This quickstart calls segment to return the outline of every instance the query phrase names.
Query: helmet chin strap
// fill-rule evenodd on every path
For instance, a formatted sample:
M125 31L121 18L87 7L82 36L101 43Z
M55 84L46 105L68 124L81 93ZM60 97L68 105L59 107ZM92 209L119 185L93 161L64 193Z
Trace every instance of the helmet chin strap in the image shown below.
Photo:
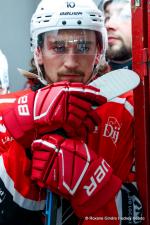
M105 65L106 63L105 57L105 53L103 51L103 53L99 55L97 60L95 61L97 62L94 67L90 77L88 81L87 80L87 84L88 84L95 79L99 71L99 67Z
M86 83L87 84L88 84L93 81L98 73L97 66L94 66L92 73L91 71L91 76L90 77Z

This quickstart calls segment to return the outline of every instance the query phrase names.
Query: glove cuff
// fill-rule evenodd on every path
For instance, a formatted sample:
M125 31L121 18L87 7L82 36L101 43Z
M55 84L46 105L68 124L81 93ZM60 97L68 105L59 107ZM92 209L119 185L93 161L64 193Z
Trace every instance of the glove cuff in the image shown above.
M35 136L36 132L35 127L34 129L33 114L33 104L35 93L33 92L29 94L23 96L18 99L17 100L11 108L3 113L3 118L6 128L7 126L8 131L14 139L25 147L29 147L31 144ZM28 101L26 100L27 98L28 100Z
M80 198L78 202L77 203L77 198L73 199L72 199L71 203L74 210L77 216L80 217L92 216L93 215L99 210L107 204L113 198L115 198L115 196L119 190L121 186L121 181L117 176L113 175L112 175L108 182L105 185L102 189L91 198L83 204L80 204Z

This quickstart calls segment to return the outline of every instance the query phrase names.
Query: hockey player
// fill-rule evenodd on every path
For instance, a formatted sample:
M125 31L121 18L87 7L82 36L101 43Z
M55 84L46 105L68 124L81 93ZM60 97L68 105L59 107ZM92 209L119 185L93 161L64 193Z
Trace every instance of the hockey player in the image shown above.
M0 174L0 225L42 225L41 217L45 206L45 187L65 198L69 201L78 219L76 223L91 224L123 224L126 217L126 224L138 223L136 215L140 216L140 202L134 185L128 194L121 188L123 183L135 182L133 167L134 162L133 115L132 95L128 93L121 98L117 98L107 103L105 98L100 95L100 90L91 86L87 85L95 76L100 60L105 56L106 42L106 32L102 15L95 5L91 0L86 1L76 0L69 2L61 0L58 4L49 0L42 0L31 20L32 48L34 52L34 59L37 67L39 83L34 86L34 91L28 90L6 96L1 101L1 120L0 129L1 139ZM73 224L69 216L62 221L57 218L57 224ZM122 209L125 194L125 206L130 205L130 211ZM39 89L39 85L44 87Z

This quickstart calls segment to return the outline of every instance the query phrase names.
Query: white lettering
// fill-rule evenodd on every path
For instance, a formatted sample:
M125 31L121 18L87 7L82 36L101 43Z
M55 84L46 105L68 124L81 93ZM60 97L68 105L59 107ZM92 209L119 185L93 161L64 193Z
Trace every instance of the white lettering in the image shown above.
M114 144L116 144L118 140L119 136L120 128L120 126L116 118L109 118L107 123L105 125L103 136L109 138L111 138Z
M60 12L60 15L72 15L81 16L82 14L82 12Z
M28 100L28 96L26 95L22 96L18 99L18 112L20 116L26 116L30 115L29 108L28 109L28 104L26 104Z
M101 165L96 169L96 171L94 173L95 178L97 181L97 183L100 183L103 179L106 173L105 172Z
M5 143L10 142L14 140L14 138L12 137L7 136L1 139L1 140L3 144L7 144Z
M75 7L75 3L73 1L71 2L67 2L67 7L70 8L74 8Z
M102 164L105 171L108 172L108 170L110 167L110 165L104 160L102 160Z
M91 182L89 186L84 186L83 189L85 189L88 196L91 196L92 192L93 193L97 186L96 182L93 176L89 178L91 179L90 180Z
M90 177L90 184L88 185L86 185L82 188L85 189L87 195L90 196L91 196L94 191L95 191L98 186L98 184L102 182L102 181L106 175L106 174L109 170L107 169L110 167L105 160L102 160L101 165L98 166L94 172L94 175Z
M111 137L113 133L113 127L111 125L107 124L106 123L103 136L107 137Z
M24 116L29 115L29 112L28 105L19 105L18 107L18 111L19 115Z
M118 129L114 130L114 132L112 136L112 138L114 141L114 143L116 143L118 139L119 135L119 130L121 129L117 128Z
M27 103L27 96L25 95L23 96L21 96L18 100L18 104L23 104Z

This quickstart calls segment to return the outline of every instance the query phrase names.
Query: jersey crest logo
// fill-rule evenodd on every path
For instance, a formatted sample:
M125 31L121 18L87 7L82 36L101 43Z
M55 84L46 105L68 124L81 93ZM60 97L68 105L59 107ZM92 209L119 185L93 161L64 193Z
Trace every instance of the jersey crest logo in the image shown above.
M112 138L111 139L115 145L117 143L119 136L119 134L121 126L118 121L115 117L108 117L108 120L106 124L105 124L103 136L108 138Z

